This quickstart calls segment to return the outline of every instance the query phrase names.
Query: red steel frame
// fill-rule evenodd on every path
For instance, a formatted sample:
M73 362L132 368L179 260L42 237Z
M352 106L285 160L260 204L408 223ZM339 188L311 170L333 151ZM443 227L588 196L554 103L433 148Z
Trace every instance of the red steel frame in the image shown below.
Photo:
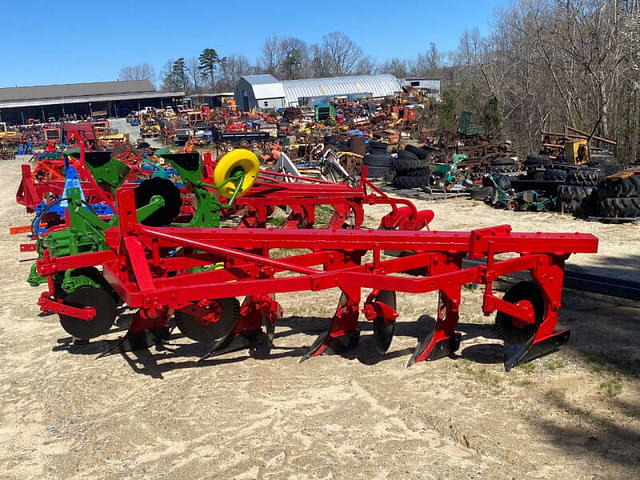
M526 324L534 322L534 312L528 302L513 304L494 296L492 285L500 276L527 270L545 298L544 318L532 343L539 343L567 333L554 333L561 304L564 263L571 253L596 253L599 240L591 234L513 233L508 225L465 232L443 232L380 230L215 229L166 227L154 228L136 223L134 192L124 189L117 192L120 226L107 231L106 238L111 250L52 259L46 254L38 263L38 273L49 276L49 292L43 293L39 302L43 310L71 314L82 318L93 317L89 307L82 309L66 306L53 299L53 275L64 270L98 265L103 267L104 277L130 307L140 309L130 331L144 330L166 325L171 311L190 308L199 301L246 296L240 319L232 334L240 334L259 330L264 315L274 322L278 309L270 294L340 288L345 296L334 317L328 334L318 339L308 356L322 354L335 340L356 339L361 288L371 288L374 292L366 299L363 311L369 320L381 316L392 322L397 314L392 309L375 300L381 290L415 293L438 291L440 299L436 326L427 342L414 355L412 361L440 358L457 350L460 337L457 328L462 285L474 282L485 285L483 311L485 316L498 310ZM296 254L278 259L269 258L272 249L309 249L310 253ZM224 269L188 274L190 268L224 262ZM405 257L388 259L381 257L386 249L414 252ZM462 260L466 257L473 259L487 258L485 264L462 269ZM423 267L426 276L417 279L395 274ZM172 258L165 252L182 247L184 255ZM519 253L519 257L503 259L496 256L511 252ZM372 260L362 263L366 253L372 253Z
M268 219L275 208L279 206L287 206L291 209L283 228L310 228L315 223L315 206L329 205L335 210L327 226L332 227L340 227L351 218L353 228L360 228L364 219L364 205L389 205L392 211L382 219L381 228L392 229L398 228L418 230L427 226L433 217L432 211L418 212L412 202L405 199L391 198L366 179L366 167L364 167L363 178L356 189L347 184L338 184L306 177L298 177L272 172L263 171L250 191L237 199L236 204L227 214L241 213L241 227L262 228L267 226ZM25 206L29 212L34 212L36 207L50 192L58 197L63 196L65 181L34 182L29 165L22 165L22 179L16 195L17 203ZM113 195L99 186L85 167L82 148L80 160L75 163L81 182L83 192L88 203L106 202L115 210ZM186 190L182 189L184 204L182 213L188 217L191 210ZM211 162L205 162L204 174L206 183L212 173ZM128 181L121 188L132 189L139 184Z

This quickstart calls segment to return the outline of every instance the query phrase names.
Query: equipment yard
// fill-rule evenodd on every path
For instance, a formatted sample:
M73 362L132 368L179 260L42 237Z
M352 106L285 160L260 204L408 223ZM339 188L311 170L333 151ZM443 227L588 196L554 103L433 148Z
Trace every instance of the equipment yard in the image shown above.
M17 238L8 236L9 226L29 224L34 216L16 204L14 195L26 157L4 161L0 185L1 258L0 369L0 462L5 478L118 478L318 478L408 479L637 478L640 474L640 360L637 302L565 289L558 326L572 329L570 341L556 352L504 372L502 343L492 329L495 315L482 316L482 289L464 285L458 328L464 335L456 356L404 367L437 308L437 293L414 295L398 292L395 337L386 355L377 353L371 323L360 319L362 333L358 347L344 355L325 355L298 363L304 352L329 325L340 295L338 289L277 295L285 313L276 328L273 348L246 349L197 362L208 349L176 333L164 349L153 348L95 358L127 330L127 311L117 319L119 328L87 344L77 344L60 327L57 315L41 315L34 298L46 285L36 291L25 282L37 253L19 251ZM599 238L598 255L571 255L566 270L597 274L615 279L640 281L637 225L588 222L554 212L529 213L498 209L467 198L455 198L442 202L413 201L417 208L435 211L429 230L471 230L509 223L515 232L589 232ZM371 206L362 225L375 228L388 208Z

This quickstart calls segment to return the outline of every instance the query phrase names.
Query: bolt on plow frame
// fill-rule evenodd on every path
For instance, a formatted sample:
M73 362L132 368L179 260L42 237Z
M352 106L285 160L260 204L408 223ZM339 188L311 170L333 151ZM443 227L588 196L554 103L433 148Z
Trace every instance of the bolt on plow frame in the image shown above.
M371 322L378 349L385 353L392 340L397 316L396 291L417 294L436 291L439 295L435 325L419 344L407 364L449 356L459 348L461 333L457 331L462 285L473 283L484 285L482 311L486 315L496 312L496 330L504 341L504 364L507 371L517 364L553 351L569 339L569 330L555 331L562 298L564 262L573 253L596 253L599 240L591 234L537 233L515 233L506 225L464 232L409 231L397 230L196 228L147 226L137 221L135 193L123 188L116 193L119 224L105 231L106 250L52 258L46 250L36 266L39 274L48 278L49 289L39 298L42 311L58 313L66 331L87 332L86 338L106 333L117 317L114 294L137 312L128 332L113 349L143 347L168 338L171 317L185 337L212 344L207 356L249 346L258 341L272 342L275 325L283 312L273 295L338 288L343 292L329 330L319 336L301 360L325 353L340 353L355 347L359 339L358 320L360 311ZM62 271L101 267L105 286L84 286L64 298L56 297L54 277ZM495 295L492 285L499 277L521 271L530 271L531 281L516 284L501 298ZM484 263L463 269L462 259L487 259ZM406 256L389 259L384 251L404 251ZM410 277L402 273L420 269L424 276ZM373 289L362 303L361 289ZM504 259L504 253L520 254ZM278 259L271 256L278 249ZM266 323L266 336L261 328Z

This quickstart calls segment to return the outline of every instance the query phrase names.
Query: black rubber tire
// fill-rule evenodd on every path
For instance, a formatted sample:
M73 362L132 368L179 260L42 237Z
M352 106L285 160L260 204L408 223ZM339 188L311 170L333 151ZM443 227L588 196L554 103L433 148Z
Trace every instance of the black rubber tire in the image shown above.
M587 186L594 186L604 179L604 174L602 170L595 168L581 168L569 171L567 176L566 185Z
M428 157L429 153L428 151L419 147L412 145L408 145L405 147L405 151L409 152L415 155L420 159L424 159Z
M516 164L516 160L512 158L506 157L502 158L497 158L491 161L491 166L515 166Z
M373 149L374 150L382 150L386 153L388 146L387 142L371 141L368 144L369 148Z
M543 175L543 181L560 181L564 182L567 180L568 174L565 170L555 169L552 168L545 171Z
M367 178L383 178L388 176L390 172L389 168L387 167L372 166L368 166L367 173Z
M563 202L564 206L563 208L565 213L572 213L572 214L577 212L580 206L580 202L579 202L575 200L571 200L567 202Z
M607 178L598 185L598 198L618 198L639 197L640 190L636 186L640 184L639 180L632 177L625 178Z
M519 171L519 168L515 165L507 165L503 166L490 166L488 170L489 173L494 174L503 174L514 173Z
M411 152L410 151L402 150L397 153L398 158L415 160L418 159L418 156Z
M401 151L397 158L392 158L390 161L390 166L397 171L401 172L402 171L419 169L424 168L428 168L429 164L430 163L428 159L418 159L414 154L408 154L411 156L404 155L400 156Z
M430 174L430 169L428 168L417 168L413 169L395 169L396 174L399 176L429 176Z
M548 165L552 163L550 158L549 156L539 155L528 155L527 158L524 163L525 166L529 166Z
M630 218L640 217L640 198L636 197L632 197L628 198L604 198L599 201L598 208L599 213L603 216L615 218L623 217Z
M390 156L383 154L366 154L363 159L363 164L365 165L377 167L383 167L388 168L390 163Z
M480 200L484 201L490 198L493 194L496 188L492 186L485 186L470 191L470 198L476 200Z
M566 202L574 200L579 202L589 197L594 189L595 188L590 186L568 185L559 185L557 191L558 200Z
M504 190L507 190L511 188L511 182L508 176L504 175L497 175L493 177L495 182L498 186L499 187Z
M423 186L428 185L430 176L424 176L420 177L416 176L396 176L393 181L393 185L398 188L403 188L408 189L415 188L419 188Z
M533 181L541 182L545 181L545 171L541 171L537 170L532 172L528 175L530 179L535 180Z

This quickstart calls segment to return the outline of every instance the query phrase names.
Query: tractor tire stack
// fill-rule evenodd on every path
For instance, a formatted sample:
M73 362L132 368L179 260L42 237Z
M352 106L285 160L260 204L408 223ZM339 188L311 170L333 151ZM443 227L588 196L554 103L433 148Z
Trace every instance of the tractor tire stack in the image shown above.
M397 157L391 160L391 167L395 174L393 181L395 187L404 189L419 188L429 184L430 176L429 161L426 150L413 147L411 150L408 148L402 151L398 152ZM423 152L418 152L422 158L420 158L415 152L420 150Z
M385 154L386 156L387 152L388 144L384 142L374 141L370 141L367 146L367 153L376 154Z
M324 140L325 146L331 146L334 150L343 151L349 151L349 141L345 139L342 139L336 136L332 135L325 135Z
M567 171L555 168L551 168L544 171L542 177L542 181L557 182L566 182L568 177L568 173Z
M566 213L580 213L588 209L589 200L597 184L604 179L604 174L599 168L581 167L582 168L572 169L567 172L566 181L565 185L560 185L557 190L558 202Z
M533 167L535 168L539 167L546 168L552 164L551 157L544 155L528 155L524 163L524 167L529 168Z
M385 153L367 153L363 159L363 165L368 166L367 178L386 178L389 174L390 156Z
M519 172L519 168L515 159L506 157L504 158L497 158L493 160L490 165L488 170L490 174L507 174Z
M636 173L626 178L605 178L598 186L593 199L596 203L597 213L603 217L622 218L635 218L640 217L640 173Z

